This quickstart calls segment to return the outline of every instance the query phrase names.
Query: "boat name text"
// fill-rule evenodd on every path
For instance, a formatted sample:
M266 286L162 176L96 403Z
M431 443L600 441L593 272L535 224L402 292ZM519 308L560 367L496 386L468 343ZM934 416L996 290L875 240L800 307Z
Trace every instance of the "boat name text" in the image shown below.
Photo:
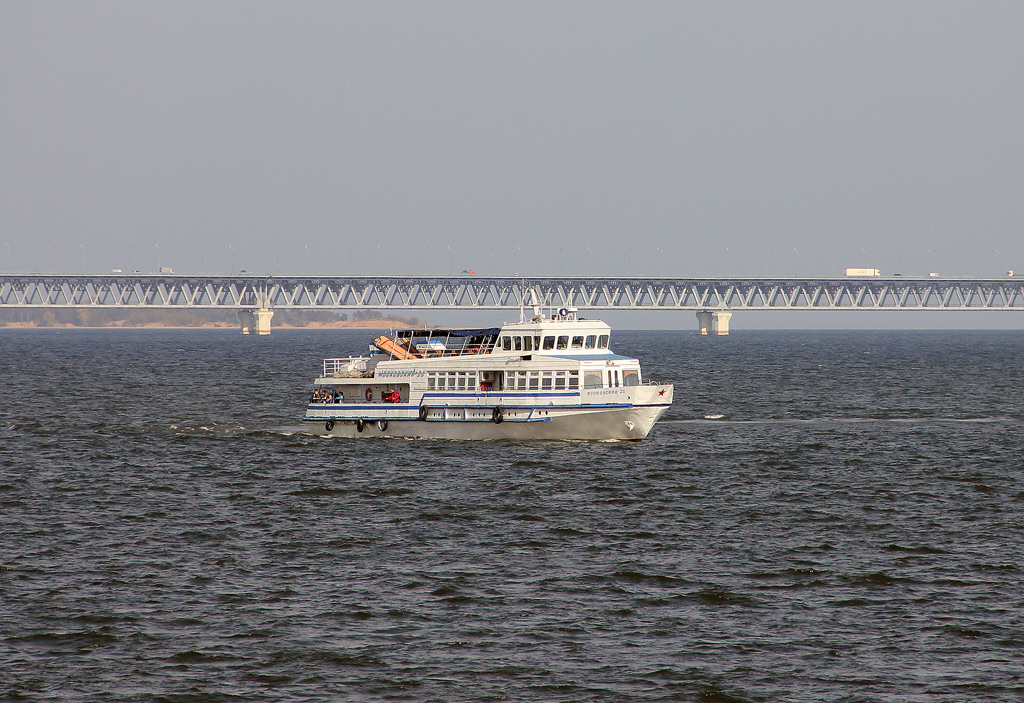
M375 373L375 377L385 378L394 377L419 377L425 375L425 371L421 370L408 369L406 370L380 370Z

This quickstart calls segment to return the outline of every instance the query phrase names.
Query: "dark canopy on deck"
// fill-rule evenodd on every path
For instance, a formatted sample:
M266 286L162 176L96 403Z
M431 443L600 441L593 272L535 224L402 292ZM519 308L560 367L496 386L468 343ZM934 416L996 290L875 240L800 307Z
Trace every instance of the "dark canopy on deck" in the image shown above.
M395 330L394 335L398 338L450 337L496 337L499 333L501 328L469 328L465 329L433 328L422 328L418 329L409 329Z

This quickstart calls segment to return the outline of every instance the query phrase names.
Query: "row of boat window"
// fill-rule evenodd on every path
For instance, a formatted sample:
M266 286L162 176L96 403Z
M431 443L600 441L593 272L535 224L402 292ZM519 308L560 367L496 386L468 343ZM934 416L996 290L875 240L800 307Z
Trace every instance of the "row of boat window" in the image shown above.
M569 389L574 390L579 388L579 371L508 371L506 375L506 388L510 390L560 390Z
M474 390L477 388L476 383L477 376L476 372L429 372L427 375L427 390Z
M505 374L504 388L510 390L559 390L579 388L579 371L510 371ZM473 372L428 372L427 377L427 390L475 390L477 386L477 374ZM489 374L485 374L481 384L481 390L496 390L489 379Z
M579 371L508 371L506 375L506 388L510 390L556 390L567 389L575 390L579 388ZM584 371L584 388L635 386L640 384L640 374L638 369L607 369L607 370Z
M503 388L509 390L578 390L580 386L580 372L576 370L569 371L507 371L505 375ZM640 372L636 369L616 369L584 371L584 388L593 388L631 386L641 385ZM427 390L475 390L477 386L477 372L456 372L427 372ZM480 388L488 391L499 389L492 387L492 373L484 373Z
M599 370L589 371L585 371L584 382L584 388L596 388L607 387L611 388L625 386L636 386L641 384L639 369L626 369L622 370L617 369L607 369L603 372Z
M580 349L603 349L609 346L609 335L579 335L571 336L567 335L528 336L514 336L503 336L500 341L501 348L505 351L530 351Z

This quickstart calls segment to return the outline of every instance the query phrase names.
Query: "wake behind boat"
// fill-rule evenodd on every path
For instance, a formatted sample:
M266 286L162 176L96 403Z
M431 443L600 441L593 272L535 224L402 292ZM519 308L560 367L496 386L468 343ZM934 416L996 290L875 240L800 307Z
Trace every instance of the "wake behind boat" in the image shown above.
M374 339L369 356L325 359L302 421L322 424L327 434L349 436L388 436L443 439L539 439L638 440L645 438L672 403L673 385L642 381L639 360L614 354L610 348L610 327L602 321L580 318L576 310L564 308L546 317L536 305L532 318L494 328L472 329L405 329Z

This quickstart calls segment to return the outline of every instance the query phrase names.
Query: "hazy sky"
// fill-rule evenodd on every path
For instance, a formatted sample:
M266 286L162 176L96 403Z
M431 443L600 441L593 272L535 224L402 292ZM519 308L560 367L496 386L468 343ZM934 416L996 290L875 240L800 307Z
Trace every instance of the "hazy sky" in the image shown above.
M1024 261L1024 2L358 2L0 2L0 270L66 272L174 268L176 272L445 273L474 269L481 273L541 275L819 276L839 274L844 266L878 267L885 273L1001 276Z

